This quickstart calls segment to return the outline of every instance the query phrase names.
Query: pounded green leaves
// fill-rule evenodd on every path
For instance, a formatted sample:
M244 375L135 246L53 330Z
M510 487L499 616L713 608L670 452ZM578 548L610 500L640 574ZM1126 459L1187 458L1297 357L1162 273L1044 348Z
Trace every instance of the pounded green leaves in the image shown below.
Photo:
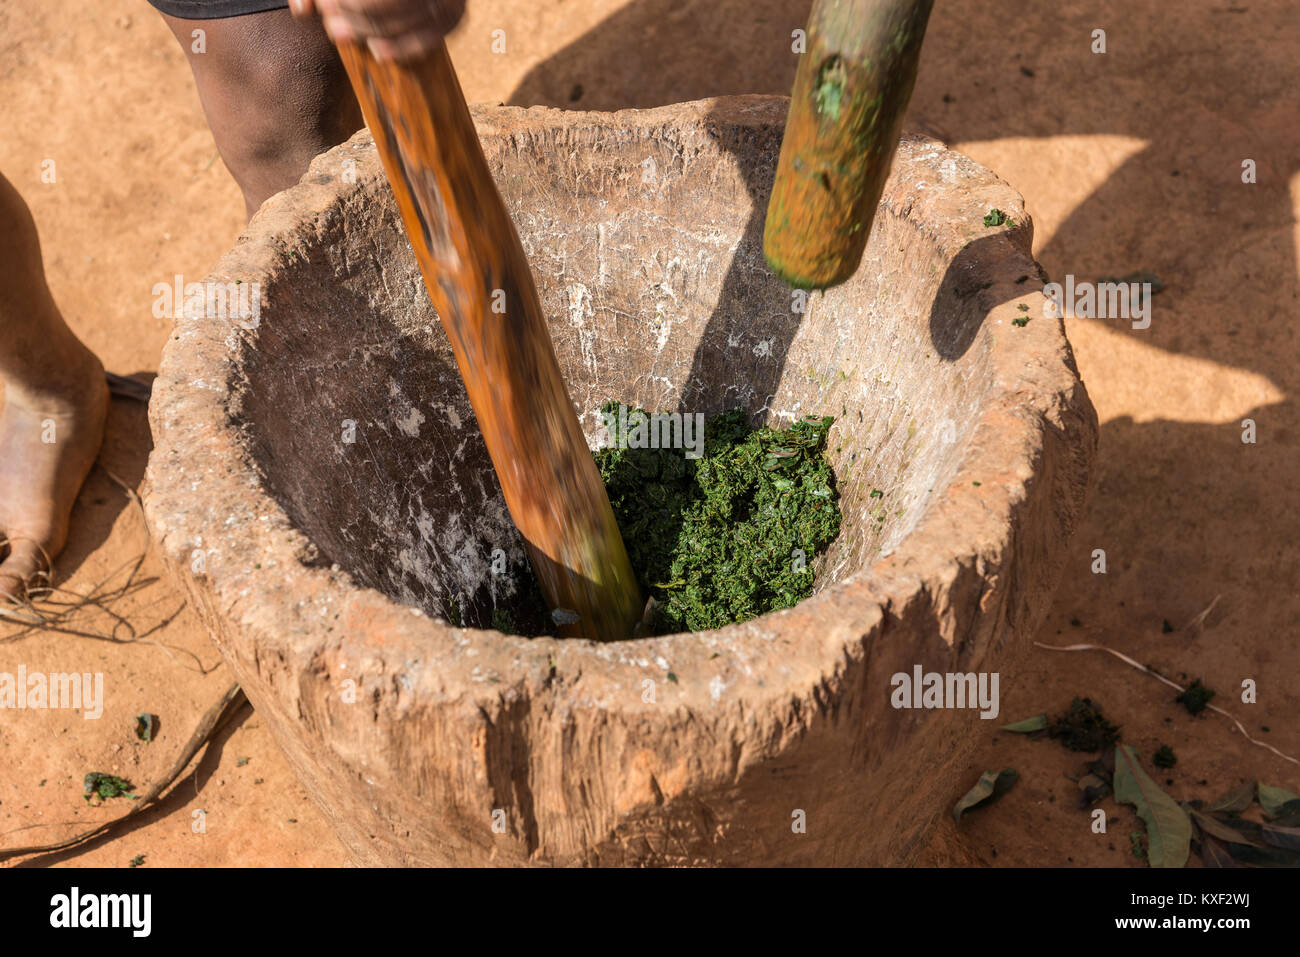
M134 800L138 797L130 792L133 786L130 782L122 778L100 772L89 772L83 778L84 797L87 802L97 796L101 802L116 797L125 797Z
M802 419L785 429L752 428L744 410L732 410L707 420L701 457L687 458L682 448L608 448L596 451L596 459L640 586L661 603L656 633L717 628L797 604L813 592L812 561L839 533L841 518L833 473L824 453L832 417ZM604 411L617 413L617 404L609 403Z

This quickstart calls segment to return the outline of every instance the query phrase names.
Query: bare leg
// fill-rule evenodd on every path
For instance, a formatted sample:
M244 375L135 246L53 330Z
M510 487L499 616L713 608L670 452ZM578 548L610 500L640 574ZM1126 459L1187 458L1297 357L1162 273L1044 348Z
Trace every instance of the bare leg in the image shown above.
M6 265L0 276L0 380L4 386L4 404L0 416L0 543L0 597L19 597L38 574L49 571L47 560L62 550L67 538L70 514L79 490L100 449L109 402L102 365L66 325L46 285L35 224L20 195L4 177L0 175L0 261Z
M348 138L365 124L337 52L318 21L296 21L286 9L217 20L185 20L163 15L187 54L202 104L222 158L243 192L247 215L251 217L267 197L297 183L314 157ZM204 30L206 52L194 52L194 30Z

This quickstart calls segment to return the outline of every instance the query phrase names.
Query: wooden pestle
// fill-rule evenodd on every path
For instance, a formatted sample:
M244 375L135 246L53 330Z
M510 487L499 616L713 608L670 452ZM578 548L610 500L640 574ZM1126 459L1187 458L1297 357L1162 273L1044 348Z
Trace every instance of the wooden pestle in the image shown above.
M608 641L630 637L643 612L643 603L613 512L565 385L520 240L493 181L445 43L415 63L379 62L364 46L344 42L339 50L377 147L431 299L449 339L510 513L521 533L560 635Z
M899 139L901 123L915 82L920 52L933 0L815 0L808 22L805 51L799 62L773 190L768 206L764 234L764 252L770 266L792 286L821 290L846 280L857 270Z

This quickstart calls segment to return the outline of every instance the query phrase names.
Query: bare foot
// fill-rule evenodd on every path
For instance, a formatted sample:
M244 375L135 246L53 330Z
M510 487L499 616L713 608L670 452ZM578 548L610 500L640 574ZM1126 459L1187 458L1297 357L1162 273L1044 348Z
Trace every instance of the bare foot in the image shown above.
M87 353L88 368L83 381L87 395L61 399L47 396L33 400L15 388L8 389L0 416L0 559L0 600L19 598L51 572L49 561L61 551L67 540L71 509L101 446L110 397L99 361Z

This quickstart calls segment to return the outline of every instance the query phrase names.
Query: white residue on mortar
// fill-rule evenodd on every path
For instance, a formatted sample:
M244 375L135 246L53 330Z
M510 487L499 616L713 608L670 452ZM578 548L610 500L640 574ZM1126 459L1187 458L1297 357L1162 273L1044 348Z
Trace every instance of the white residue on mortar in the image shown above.
M463 513L456 512L446 516L439 544L441 552L448 558L465 593L472 594L482 585L490 572L490 566L480 553L476 536L467 533L462 527Z
M405 409L404 412L394 413L393 422L401 432L409 437L418 437L420 427L425 421L425 416L408 400L397 382L393 379L390 383L389 391L395 405Z
M670 378L664 376L648 375L647 379L653 383L657 382L662 384L661 398L658 405L666 408L671 402L671 396L678 391L677 387Z
M462 428L462 421L458 411L452 403L434 406L434 408L444 416L446 420L453 428L458 430Z
M721 676L714 676L709 683L709 687L710 697L713 702L717 703L726 687L726 685Z
M674 257L662 266L662 272L665 278L654 284L653 289L657 297L654 316L651 325L656 333L656 350L661 353L670 339L673 321L668 316L668 309L677 307L677 296L671 285L671 279L674 269L683 266L680 257ZM659 265L655 261L652 265Z
M416 409L412 407L406 415L401 417L395 416L393 421L399 430L409 437L417 437L419 433L419 427L425 422L425 416Z
M567 284L570 323L578 332L580 350L585 367L594 376L597 370L597 363L594 345L595 330L585 321L593 315L592 298L588 287L583 283L572 281Z
M598 225L597 234L597 261L598 265L597 276L597 282L601 287L605 284L607 277L607 259L605 254L605 250L607 239L607 224L602 222Z
M652 322L652 326L656 331L656 351L661 353L666 346L671 336L672 320L665 316L665 303L661 301L656 304L655 316Z
M397 559L399 568L409 576L423 584L436 583L436 577L431 563L427 554L413 548L403 548L398 551ZM420 597L408 587L400 586L401 598L405 602L414 604L418 602Z

